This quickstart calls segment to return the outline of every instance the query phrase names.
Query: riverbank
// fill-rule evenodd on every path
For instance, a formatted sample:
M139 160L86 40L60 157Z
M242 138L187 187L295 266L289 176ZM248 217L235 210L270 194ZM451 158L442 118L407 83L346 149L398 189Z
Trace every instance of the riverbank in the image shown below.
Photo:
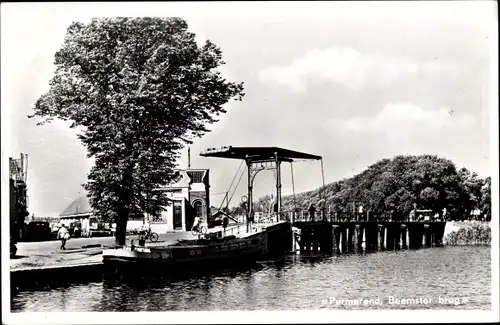
M443 244L451 246L469 246L467 245L487 246L491 245L491 230L489 222L473 221L475 222L447 222L443 239Z
M45 286L46 284L63 283L78 283L93 278L99 278L102 273L102 250L114 246L115 239L111 237L100 238L84 238L70 239L66 245L67 250L60 250L60 241L32 242L22 242L17 244L18 252L16 256L10 260L11 289L15 290L25 287L32 288ZM169 245L179 240L191 238L192 234L188 232L177 232L173 233L160 234L158 243L145 243L149 246L154 245ZM137 240L137 236L129 236L126 241Z

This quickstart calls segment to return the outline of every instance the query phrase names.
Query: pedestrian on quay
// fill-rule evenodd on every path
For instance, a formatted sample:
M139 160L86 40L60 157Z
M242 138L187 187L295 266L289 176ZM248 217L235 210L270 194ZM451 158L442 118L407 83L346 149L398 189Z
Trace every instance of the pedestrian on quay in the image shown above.
M67 241L69 238L70 237L68 229L66 228L64 224L62 224L58 232L58 236L61 240L61 245L60 249L63 250L67 249L66 248L65 246Z

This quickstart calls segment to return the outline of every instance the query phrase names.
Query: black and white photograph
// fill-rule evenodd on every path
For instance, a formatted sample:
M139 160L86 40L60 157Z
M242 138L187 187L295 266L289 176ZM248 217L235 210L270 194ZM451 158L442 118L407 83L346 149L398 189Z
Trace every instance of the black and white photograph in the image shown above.
M500 322L499 307L498 2L482 1L124 2L10 2L1 4L2 296L2 324L293 323Z

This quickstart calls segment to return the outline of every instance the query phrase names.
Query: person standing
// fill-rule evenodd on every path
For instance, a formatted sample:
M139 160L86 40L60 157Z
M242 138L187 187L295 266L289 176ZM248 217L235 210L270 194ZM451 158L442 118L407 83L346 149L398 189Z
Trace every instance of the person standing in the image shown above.
M202 221L201 218L199 214L198 213L194 219L193 224L193 225L191 229L191 230L195 230L199 232L201 232L200 226Z
M312 202L309 206L308 210L310 218L310 221L314 222L315 220L315 213L316 209L313 203Z
M65 246L67 241L69 238L69 232L67 228L66 228L64 224L62 224L58 232L58 236L61 240L61 245L60 249L63 250L67 249L66 248Z

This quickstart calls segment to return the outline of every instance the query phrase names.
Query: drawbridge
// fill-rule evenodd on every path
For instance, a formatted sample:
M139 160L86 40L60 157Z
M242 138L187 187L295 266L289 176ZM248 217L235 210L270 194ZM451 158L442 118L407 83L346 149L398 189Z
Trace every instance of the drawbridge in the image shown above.
M219 148L210 148L200 153L201 156L208 157L239 160L247 164L247 179L248 193L246 197L246 221L247 225L254 220L253 194L254 182L256 175L263 170L274 170L276 174L276 184L275 191L276 202L274 206L275 218L274 222L280 222L282 218L282 184L281 180L282 174L282 163L286 162L291 164L295 161L300 160L317 160L321 161L321 169L324 189L324 178L323 161L321 156L301 152L277 147L241 147L226 146ZM295 198L295 191L293 181L293 166L292 168L292 183Z

